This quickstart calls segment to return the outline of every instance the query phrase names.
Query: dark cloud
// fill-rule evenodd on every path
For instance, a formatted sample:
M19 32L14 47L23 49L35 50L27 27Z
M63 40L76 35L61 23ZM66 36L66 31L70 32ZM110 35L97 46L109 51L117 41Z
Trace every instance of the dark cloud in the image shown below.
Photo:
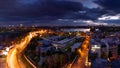
M16 21L27 20L46 20L51 19L49 20L54 20L62 18L63 19L75 19L92 20L97 20L97 18L105 14L110 13L109 10L111 10L115 12L119 12L119 7L117 5L119 5L119 4L114 2L115 3L110 5L109 3L114 3L112 2L114 0L98 0L94 2L96 3L103 7L104 8L95 7L97 8L90 8L83 6L84 1L82 0L74 0L76 1L68 0L0 0L0 21L8 21L12 20ZM95 5L92 1L95 1L93 0L91 1L87 0L85 2L87 6L91 6L91 2L93 7ZM120 3L120 1L118 0L117 0L115 1ZM107 3L108 1L110 2L108 3ZM117 6L118 7L114 7L116 6Z
M96 20L103 15L107 13L107 11L99 8L87 9L89 8L84 8L84 11L80 11L75 13L69 13L63 16L64 18L71 19L76 19L89 20Z
M98 0L94 2L96 3L101 6L101 7L107 11L108 11L108 14L115 14L120 13L120 0Z
M104 9L96 8L92 8L94 9L88 9L87 14L88 16L94 20L96 20L103 15L107 13L108 12Z
M12 1L7 0L4 0L0 1L0 16L15 16L30 17L34 17L49 16L47 17L52 16L58 16L66 14L66 13L78 11L83 9L83 7L81 3L66 1L50 0L38 0L34 3L25 2L27 1L25 0L20 1L18 0L10 0ZM30 0L33 1L35 0Z

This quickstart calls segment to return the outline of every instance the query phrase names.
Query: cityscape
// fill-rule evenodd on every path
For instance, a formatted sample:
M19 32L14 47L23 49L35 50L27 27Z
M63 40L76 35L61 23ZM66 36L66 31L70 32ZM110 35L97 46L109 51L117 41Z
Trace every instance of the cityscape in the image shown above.
M10 0L0 0L0 68L120 68L120 1L118 0L14 0L8 1Z
M69 27L65 26L63 27L59 27L55 26L57 27L17 27L11 28L1 27L0 40L0 48L1 66L5 68L9 67L12 68L17 68L21 67L26 68L96 68L113 67L111 66L119 67L120 63L119 65L120 45L120 36L119 31L120 33L120 27L116 26L89 26Z

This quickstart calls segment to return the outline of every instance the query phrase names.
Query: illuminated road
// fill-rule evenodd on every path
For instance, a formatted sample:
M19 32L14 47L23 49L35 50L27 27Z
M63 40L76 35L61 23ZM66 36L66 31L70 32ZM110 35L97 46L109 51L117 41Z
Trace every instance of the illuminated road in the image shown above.
M29 61L22 53L22 52L27 46L30 42L32 38L36 36L38 33L41 34L45 33L45 31L41 30L39 31L30 32L21 42L22 43L16 44L14 44L15 47L10 50L7 57L7 60L6 60L8 68L36 68L36 66ZM23 61L23 59L24 59L24 60Z
M86 35L85 40L82 44L80 48L78 48L78 51L79 55L76 59L74 63L72 64L71 65L69 68L86 68L85 65L86 58L88 53L88 49L90 38L91 37L87 36Z
M31 32L25 37L22 39L21 43L17 44L14 44L14 46L16 46L11 49L10 50L7 57L7 60L6 60L8 68L36 68L36 66L29 61L26 57L26 56L22 54L23 51L27 46L30 42L32 38L36 36L38 33L42 35L43 34L46 32L42 30L41 31L37 31ZM71 68L85 68L84 65L85 67L85 62L87 55L88 50L88 46L90 38L89 36L86 36L85 40L82 44L80 48L78 48L79 55L75 61L72 65L73 66L68 67Z

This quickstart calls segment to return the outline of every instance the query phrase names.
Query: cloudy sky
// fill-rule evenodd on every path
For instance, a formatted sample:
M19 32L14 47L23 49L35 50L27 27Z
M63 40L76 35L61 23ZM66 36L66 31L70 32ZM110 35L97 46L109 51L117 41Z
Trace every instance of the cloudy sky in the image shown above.
M27 24L32 25L36 24L41 25L48 25L53 23L56 24L62 25L67 24L65 25L74 24L80 25L83 24L88 24L97 25L102 24L106 25L111 24L120 24L119 22L120 16L120 0L0 0L0 25L6 24L4 25L9 25L13 24L14 25L22 23L22 24L29 25Z

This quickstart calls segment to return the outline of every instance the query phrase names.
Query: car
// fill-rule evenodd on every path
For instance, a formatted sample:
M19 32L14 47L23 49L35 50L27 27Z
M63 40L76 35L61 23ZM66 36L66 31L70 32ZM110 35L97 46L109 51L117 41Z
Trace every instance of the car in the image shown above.
M4 50L0 50L0 57L4 57L7 56L8 52Z

